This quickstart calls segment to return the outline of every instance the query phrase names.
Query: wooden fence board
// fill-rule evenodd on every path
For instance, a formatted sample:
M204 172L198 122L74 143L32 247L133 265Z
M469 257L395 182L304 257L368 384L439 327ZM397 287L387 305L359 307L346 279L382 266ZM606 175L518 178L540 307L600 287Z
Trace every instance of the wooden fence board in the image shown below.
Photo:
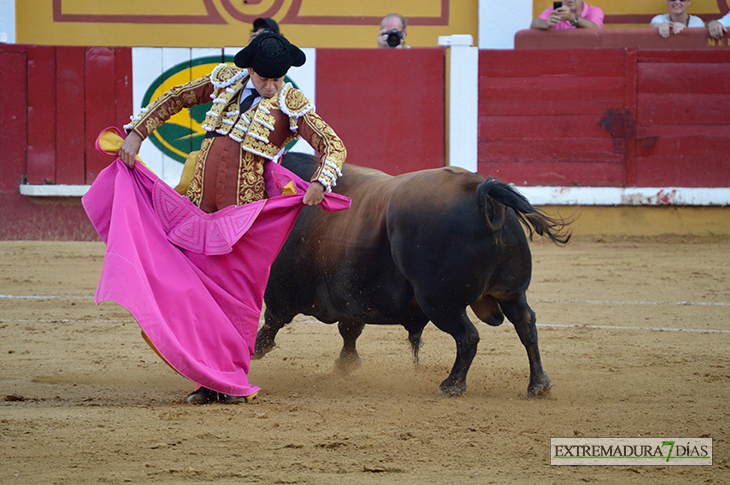
M483 175L496 177L501 180L521 185L543 185L558 186L573 185L596 186L621 186L625 177L625 166L621 163L590 163L553 161L549 162L514 162L510 163L483 161L478 162L478 171Z
M80 185L85 183L85 151L86 145L85 115L86 107L84 97L84 82L85 48L81 46L65 46L56 48L56 82L57 90L56 107L58 115L56 119L57 183L71 185Z
M570 106L577 106L588 100L608 100L622 102L625 96L625 77L623 71L620 76L598 76L592 77L588 80L572 77L506 78L502 77L490 78L481 84L479 88L479 98L488 101L494 100L507 101L513 101L519 104L526 104L555 101L560 101Z
M730 187L730 169L727 158L710 157L683 153L675 156L649 156L641 157L637 166L637 186L664 187Z
M491 78L496 77L523 77L556 76L586 77L619 75L623 73L624 65L625 49L604 49L600 51L600 55L596 55L597 51L588 49L557 49L555 50L481 50L479 54L479 76Z
M496 116L479 116L479 139L518 139L531 138L560 139L591 138L599 138L610 135L595 114L579 115L566 114L553 116L539 116L535 115L527 116L512 115Z
M625 159L624 152L625 146L623 140L616 141L609 139L579 138L581 139L524 139L520 140L512 139L488 139L480 140L479 161L486 160L509 162L555 160L586 162L604 162L623 163Z
M27 141L28 145L27 160L27 179L30 184L56 183L56 76L55 47L50 46L33 46L28 51L27 85L28 93L27 115L28 119Z
M23 51L3 50L0 54L0 150L2 156L2 164L0 164L0 206L8 207L10 198L18 192L18 186L26 172L27 150L27 52Z
M129 122L129 117L133 112L133 94L132 71L132 48L115 48L114 52L115 68L115 126L121 128Z
M87 47L86 52L85 77L85 102L87 107L85 132L86 136L86 183L92 183L101 170L112 161L107 155L96 152L94 143L100 131L116 123L115 98L115 71L114 48L108 47Z
M727 95L730 91L730 64L708 63L688 63L669 62L665 63L639 63L638 80L638 92L648 94L666 94L670 93L685 94L706 94Z
M685 125L692 124L699 125L730 124L730 93L722 95L718 94L678 94L674 93L664 94L640 93L638 95L637 124L666 124L670 125L681 124Z

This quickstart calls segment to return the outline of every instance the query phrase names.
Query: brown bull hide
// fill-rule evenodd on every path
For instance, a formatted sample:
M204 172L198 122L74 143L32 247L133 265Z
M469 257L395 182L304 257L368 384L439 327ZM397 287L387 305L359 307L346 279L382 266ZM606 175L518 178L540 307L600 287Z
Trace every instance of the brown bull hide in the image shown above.
M407 328L416 359L423 329L429 321L454 337L457 347L456 361L449 376L440 384L440 391L448 395L456 395L466 391L466 377L477 348L479 333L466 314L466 307L471 304L480 319L492 325L499 325L505 316L512 322L527 352L530 365L529 396L541 394L552 386L542 368L538 347L534 313L527 304L525 294L531 278L531 254L521 220L528 229L561 244L569 239L565 222L545 216L508 185L458 168L426 170L393 177L378 171L346 164L335 191L352 199L351 209L329 214L316 206L304 209L272 268L265 296L265 324L257 335L256 357L262 357L275 346L275 334L299 313L310 315L325 323L338 322L344 345L336 366L345 372L360 363L355 344L365 324L399 324ZM284 166L308 181L316 166L316 158L299 154L288 154L283 161Z

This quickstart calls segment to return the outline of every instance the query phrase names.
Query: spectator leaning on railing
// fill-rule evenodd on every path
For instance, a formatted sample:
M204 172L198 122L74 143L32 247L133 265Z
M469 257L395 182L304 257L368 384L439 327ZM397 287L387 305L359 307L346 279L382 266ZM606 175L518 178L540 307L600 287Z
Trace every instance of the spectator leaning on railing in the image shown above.
M536 18L532 21L531 28L544 30L553 29L599 28L603 28L603 24L604 14L600 8L591 6L580 0L566 0L561 2L554 2L554 6L549 8L544 11Z
M691 3L691 0L667 0L667 6L670 13L658 15L651 20L650 26L658 28L658 33L665 38L669 38L670 32L678 34L687 27L694 28L698 27L702 29L705 25L699 17L687 14L687 9Z
M730 12L723 17L718 20L712 20L706 24L709 31L710 36L716 39L721 39L727 31L727 28L730 27Z

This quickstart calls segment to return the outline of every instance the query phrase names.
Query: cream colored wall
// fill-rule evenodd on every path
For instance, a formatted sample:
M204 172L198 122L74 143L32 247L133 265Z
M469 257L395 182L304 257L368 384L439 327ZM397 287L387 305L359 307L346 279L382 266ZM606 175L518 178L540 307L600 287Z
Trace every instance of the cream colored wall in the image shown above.
M64 16L87 16L83 21L54 21L52 2L48 0L25 0L17 2L17 43L56 45L94 45L172 47L215 47L240 45L247 40L251 24L238 19L224 8L224 0L209 0L214 13L223 17L223 24L181 23L170 23L164 19L172 15L192 17L205 17L208 13L202 0L127 0L123 2L108 0L60 0ZM457 34L472 34L476 41L478 33L478 0L352 0L344 1L322 0L301 0L298 23L283 22L281 28L284 35L300 47L328 47L367 48L375 47L380 17L396 11L408 18L421 17L441 25L409 25L407 42L412 46L438 46L438 36ZM280 22L295 12L294 0L284 0L277 11L275 0L262 0L246 5L241 2L229 1L238 14L254 18L274 8L270 16ZM156 15L162 20L152 23L103 21L111 15L133 18L143 15ZM330 25L308 20L316 16L328 22L335 17L341 19ZM444 4L449 5L448 12L440 11Z
M246 3L230 0L125 0L58 0L60 18L54 18L53 3L49 0L24 0L16 2L15 42L46 45L95 45L173 47L215 47L240 45L247 40L251 19L266 13L282 24L282 32L295 43L303 47L375 48L375 38L380 18L387 13L398 12L410 19L421 17L432 25L411 24L408 29L408 43L414 47L437 46L439 35L470 34L482 48L509 48L516 30L512 22L487 23L493 16L524 19L524 27L519 21L517 30L529 27L529 21L552 4L552 0L535 0L530 4L514 3L507 14L491 0L481 0L262 0ZM606 15L649 15L667 12L665 0L589 0L590 4L600 7ZM694 0L689 8L690 13L701 16L720 13L719 4L729 0ZM489 42L479 44L479 20L481 14L488 26ZM212 14L219 17L220 23L207 24L191 20L195 17L200 19ZM612 24L608 27L642 26L642 24ZM173 21L171 16L183 17L187 22ZM139 16L148 16L146 21L139 21ZM440 11L445 4L449 12Z
M595 236L599 235L622 236L655 236L667 234L701 236L717 235L730 236L730 207L660 207L626 206L609 207L601 206L546 206L541 208L551 215L558 214L563 217L578 216L572 226L574 236Z

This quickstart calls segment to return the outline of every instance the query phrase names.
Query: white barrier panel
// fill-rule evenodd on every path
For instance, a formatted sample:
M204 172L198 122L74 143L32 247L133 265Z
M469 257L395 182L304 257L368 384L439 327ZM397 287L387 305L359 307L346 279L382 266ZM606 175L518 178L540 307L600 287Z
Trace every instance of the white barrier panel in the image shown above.
M439 46L449 47L449 59L447 67L448 83L447 113L448 127L447 145L448 149L447 164L451 166L458 166L473 172L477 172L478 122L478 65L479 49L473 46L473 39L471 35L439 36Z

